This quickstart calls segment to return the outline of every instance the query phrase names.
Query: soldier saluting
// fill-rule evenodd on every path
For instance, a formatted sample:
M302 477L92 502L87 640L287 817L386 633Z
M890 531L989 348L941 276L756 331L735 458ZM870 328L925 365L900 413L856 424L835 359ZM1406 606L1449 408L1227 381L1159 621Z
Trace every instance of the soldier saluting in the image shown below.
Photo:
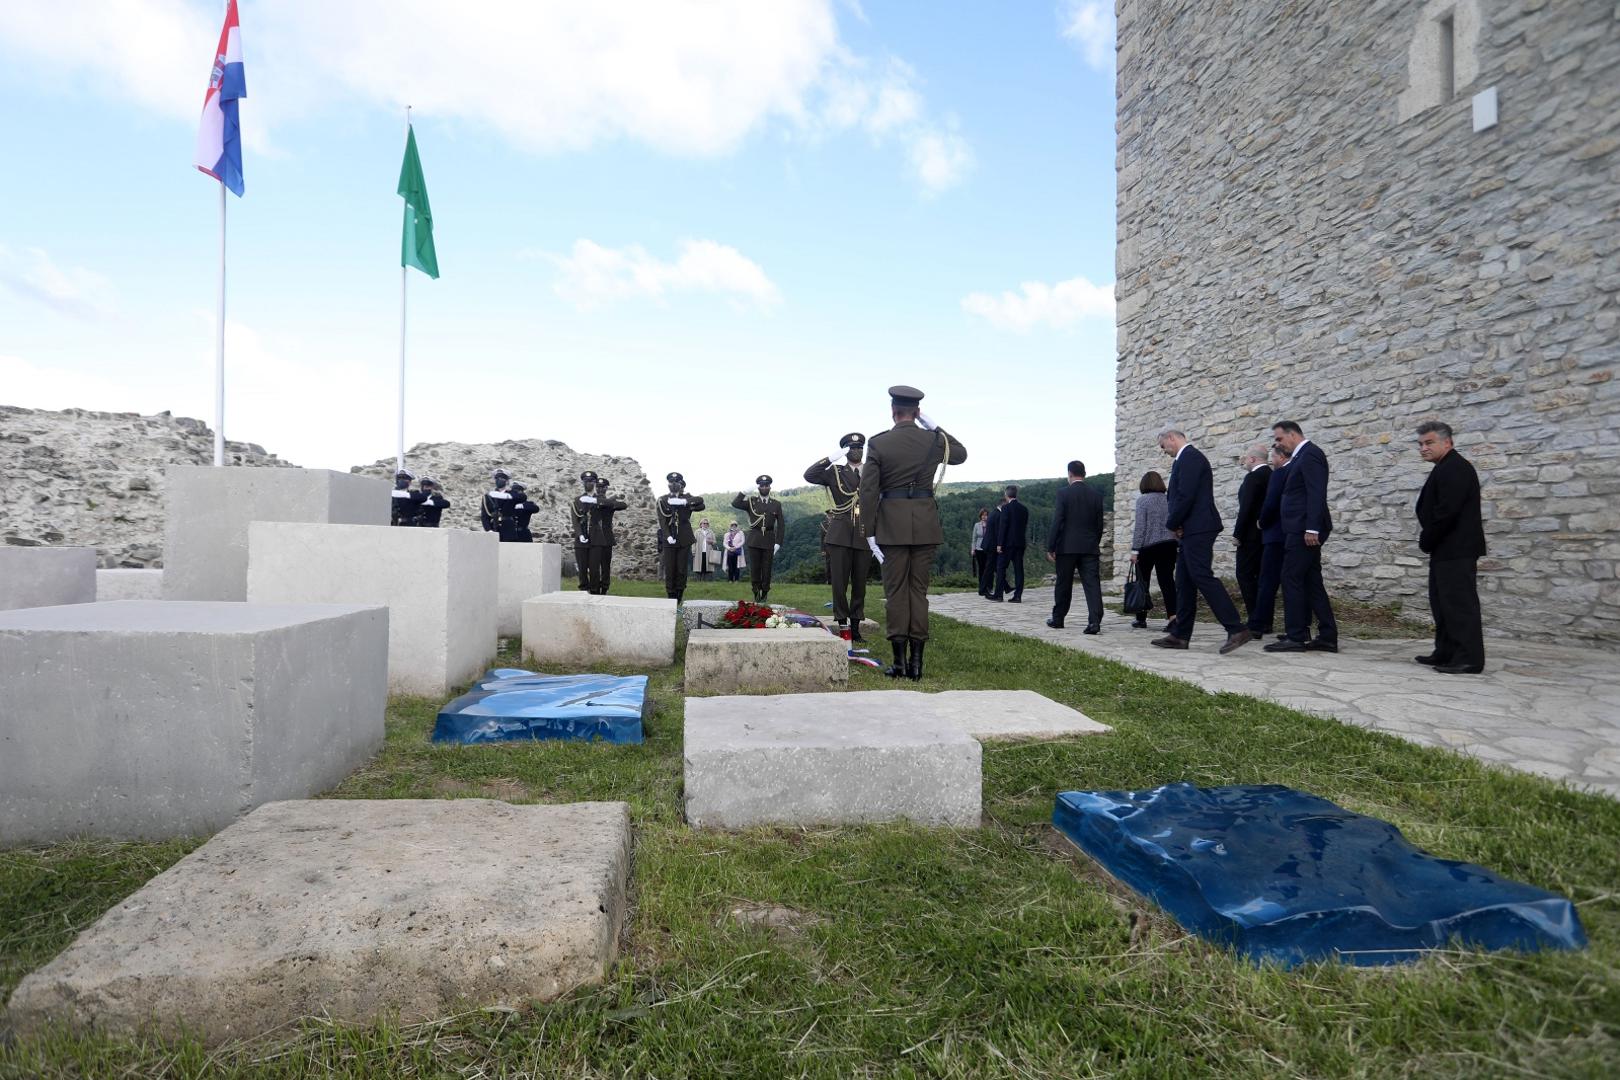
M934 555L944 538L934 494L935 472L941 464L958 465L966 460L966 448L931 421L920 409L923 392L907 385L889 387L894 427L869 439L859 487L860 518L867 524L869 549L881 564L886 606L887 635L893 648L893 664L885 672L892 677L904 675L916 681L922 677L924 647L929 636L927 592Z
M589 585L589 545L590 515L597 502L596 491L597 476L593 470L585 470L579 477L584 491L573 499L570 505L570 519L579 591L591 591Z
M507 489L510 477L503 470L497 469L491 474L494 487L483 496L480 508L480 519L484 532L500 532L502 519L513 498Z
M780 501L770 497L772 477L762 474L756 478L757 495L738 493L731 506L748 514L745 543L754 601L761 604L768 602L774 556L785 539L785 522Z
M612 524L614 513L628 509L624 500L608 495L609 483L604 477L596 480L595 503L590 509L588 537L589 592L599 595L607 595L610 585L613 548L616 542Z
M667 597L682 601L687 580L695 538L690 521L691 513L705 510L705 502L701 496L686 495L684 478L680 472L671 472L666 477L669 492L656 500L659 559Z
M423 492L409 490L414 477L408 470L400 469L394 475L394 489L391 493L390 526L413 527L419 524L419 510L426 497Z
M824 513L823 542L832 592L835 620L839 627L850 624L852 642L863 641L860 628L865 613L865 592L871 557L862 523L858 498L862 462L866 440L862 433L850 433L841 438L837 452L819 460L804 472L805 481L828 489L831 505Z
M450 507L451 503L444 495L437 480L425 475L419 482L419 489L424 495L424 499L418 510L417 526L428 528L439 528L442 512Z

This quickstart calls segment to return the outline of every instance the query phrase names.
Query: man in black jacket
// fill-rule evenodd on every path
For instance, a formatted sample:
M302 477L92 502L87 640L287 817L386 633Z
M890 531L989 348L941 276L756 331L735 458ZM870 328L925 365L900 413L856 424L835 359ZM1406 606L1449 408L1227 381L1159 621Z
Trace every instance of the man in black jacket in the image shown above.
M1452 429L1447 424L1429 420L1416 428L1421 457L1434 464L1415 505L1420 528L1419 549L1429 555L1429 599L1435 624L1435 645L1432 654L1415 659L1446 674L1479 674L1484 668L1483 630L1477 588L1477 560L1486 554L1479 478L1473 466L1454 449Z
M1007 485L1004 490L1005 499L997 523L993 544L997 560L996 589L988 598L993 601L1002 601L1009 567L1013 570L1013 594L1008 602L1020 603L1025 583L1024 555L1026 550L1029 514L1028 509L1018 499L1017 485Z
M1321 552L1332 531L1332 521L1327 499L1329 467L1325 452L1304 436L1298 422L1284 420L1273 426L1273 437L1293 455L1281 478L1280 524L1284 535L1282 582L1286 639L1265 645L1268 652L1338 651L1337 627L1321 572ZM1310 635L1313 617L1317 627L1315 639Z
M1237 582L1251 629L1254 619L1261 568L1263 548L1259 515L1266 496L1271 470L1266 462L1267 446L1258 444L1248 450L1241 461L1246 472L1239 489L1237 517L1233 532L1237 548L1235 556Z
M1224 656L1253 639L1223 583L1215 576L1212 565L1213 545L1224 527L1214 500L1212 473L1208 460L1177 428L1166 428L1159 434L1159 448L1174 458L1167 490L1168 506L1166 527L1180 539L1175 575L1178 605L1173 630L1151 644L1166 649L1187 649L1196 617L1197 596L1201 593L1213 616L1226 629L1228 637L1219 650Z
M1068 484L1057 492L1054 514L1047 545L1047 558L1057 566L1053 616L1046 621L1049 627L1062 628L1072 600L1073 578L1078 568L1087 606L1086 634L1099 634L1103 609L1100 582L1100 546L1103 527L1103 501L1099 492L1085 482L1086 471L1082 461L1074 460L1067 465Z

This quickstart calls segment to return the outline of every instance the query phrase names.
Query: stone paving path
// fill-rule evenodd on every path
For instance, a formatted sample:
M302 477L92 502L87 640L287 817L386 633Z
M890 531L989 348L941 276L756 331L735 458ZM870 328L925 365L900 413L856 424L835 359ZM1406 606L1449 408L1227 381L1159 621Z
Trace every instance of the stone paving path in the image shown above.
M1620 798L1620 666L1614 653L1591 649L1487 639L1488 663L1482 676L1439 675L1412 662L1415 655L1429 651L1430 641L1342 640L1340 653L1267 654L1256 641L1223 658L1217 651L1225 636L1218 626L1200 621L1189 651L1168 651L1149 646L1164 618L1150 620L1150 630L1134 630L1111 600L1099 636L1083 636L1084 602L1077 587L1078 620L1072 611L1062 631L1043 625L1051 613L1052 589L1026 589L1022 604L992 603L968 592L930 597L932 611L970 624L1017 633L1120 662L1157 675L1188 681L1210 692L1237 692L1399 736L1420 745L1446 748Z

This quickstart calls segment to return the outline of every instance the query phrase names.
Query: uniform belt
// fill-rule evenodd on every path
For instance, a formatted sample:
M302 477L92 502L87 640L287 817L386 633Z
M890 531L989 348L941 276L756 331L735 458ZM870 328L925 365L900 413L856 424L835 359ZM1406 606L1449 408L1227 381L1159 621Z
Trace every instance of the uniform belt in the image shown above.
M931 498L935 495L932 490L924 489L905 488L881 492L881 499L906 499Z

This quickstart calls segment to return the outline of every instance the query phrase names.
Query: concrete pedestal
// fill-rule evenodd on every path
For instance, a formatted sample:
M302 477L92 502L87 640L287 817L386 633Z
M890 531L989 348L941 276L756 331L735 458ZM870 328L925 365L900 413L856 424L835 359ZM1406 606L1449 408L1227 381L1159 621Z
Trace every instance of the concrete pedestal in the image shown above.
M497 627L500 637L517 637L522 631L522 603L529 598L559 591L561 578L561 547L551 543L500 543L498 547L498 599Z
M166 511L163 598L169 600L245 600L248 563L248 525L254 521L329 523L387 526L389 518L391 484L379 478L315 469L172 466L166 471Z
M211 1043L256 1037L311 1015L364 1026L391 1014L404 1025L435 1019L457 1010L487 1006L525 1007L601 981L617 953L619 927L624 917L632 838L625 803L517 806L480 799L456 800L333 800L285 802L264 806L213 839L113 908L49 964L24 978L9 1002L7 1022L21 1032L53 1025L97 1033L192 1032Z
M208 833L228 825L240 814L269 800L305 797L333 786L371 757L384 739L388 613L377 607L129 601L0 611L0 846L55 842L77 834L116 839L151 839Z
M689 632L685 655L685 687L688 694L728 694L740 692L816 692L848 684L848 643L824 630L812 628L730 630L701 629Z
M89 603L96 599L96 551L91 547L27 546L0 546L0 610Z
M497 539L493 534L451 529L424 529L350 525L253 522L249 530L248 596L252 602L341 602L385 605L389 610L388 685L391 692L443 698L484 671L496 653Z
M604 664L635 666L666 666L675 662L676 600L591 594L574 591L562 591L532 598L523 602L523 656L540 665L577 667Z
M163 569L122 569L99 569L95 571L96 593L94 598L98 601L137 600L162 600Z

